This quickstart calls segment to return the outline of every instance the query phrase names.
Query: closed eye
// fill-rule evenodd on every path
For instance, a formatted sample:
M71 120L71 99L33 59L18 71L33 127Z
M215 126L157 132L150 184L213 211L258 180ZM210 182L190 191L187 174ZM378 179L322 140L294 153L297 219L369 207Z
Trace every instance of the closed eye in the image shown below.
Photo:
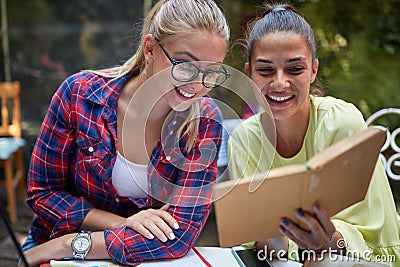
M306 68L302 67L295 67L287 69L288 72L294 74L298 74L302 73L302 71Z
M257 72L261 72L260 73L265 75L270 74L274 72L274 70L275 69L271 68L263 67L265 68L260 68L256 69Z

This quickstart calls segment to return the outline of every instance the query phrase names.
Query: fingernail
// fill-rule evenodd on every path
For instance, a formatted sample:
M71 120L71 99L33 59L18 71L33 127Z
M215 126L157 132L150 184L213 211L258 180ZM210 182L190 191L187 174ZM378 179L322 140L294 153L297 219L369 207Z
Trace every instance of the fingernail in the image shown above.
M297 212L297 216L298 214L301 218L302 217L305 215L303 210L301 209L299 209L295 212Z
M149 239L154 239L154 237L151 233L148 235Z
M174 233L170 233L169 236L171 240L175 239L175 237Z
M282 223L286 226L288 226L289 225L289 221L287 219L283 219Z
M175 224L173 225L174 229L179 229L179 225L177 223L173 223Z
M164 235L162 235L161 240L162 242L166 242L168 240L166 236Z
M286 232L286 229L284 227L280 226L280 230L283 232Z

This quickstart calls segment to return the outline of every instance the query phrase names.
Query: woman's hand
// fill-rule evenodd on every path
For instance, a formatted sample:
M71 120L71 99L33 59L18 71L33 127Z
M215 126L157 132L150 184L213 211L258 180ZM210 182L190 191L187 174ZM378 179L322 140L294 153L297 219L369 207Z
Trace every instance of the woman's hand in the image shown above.
M69 241L73 239L74 234L69 234L71 235L66 235L61 237L50 240L44 243L30 249L24 252L24 256L30 266L38 266L43 263L48 263L52 259L61 259L65 257L72 257L72 251ZM18 267L26 267L22 259L18 262Z
M280 222L280 232L285 235L297 244L302 249L311 249L317 251L323 249L343 249L337 247L336 242L343 237L337 232L326 211L318 202L313 208L315 215L312 215L300 209L296 211L296 215L302 223L308 226L308 230L302 228L289 219L284 217Z
M256 242L257 256L260 257L261 253L269 260L272 260L273 257L278 259L281 260L287 258L288 244L288 239L285 235L284 237L279 237L266 239L264 240L260 240Z
M166 211L169 207L169 203L158 209L151 209L143 210L127 218L123 221L121 226L125 226L131 228L139 233L143 236L149 239L156 237L163 242L165 242L169 239L171 240L175 238L172 228L175 229L179 229L179 226L176 220Z

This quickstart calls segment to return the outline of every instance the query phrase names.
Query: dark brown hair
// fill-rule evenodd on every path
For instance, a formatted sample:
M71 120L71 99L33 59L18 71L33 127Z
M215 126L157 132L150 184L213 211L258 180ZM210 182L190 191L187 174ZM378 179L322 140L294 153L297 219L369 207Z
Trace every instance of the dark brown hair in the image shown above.
M251 59L255 43L267 34L279 32L292 32L301 35L306 42L311 52L313 60L317 58L314 33L309 23L304 18L296 8L288 4L275 3L271 4L267 3L264 6L265 12L259 17L249 23L248 31L246 41L246 50L248 63L251 64ZM320 85L316 81L311 88L311 93L319 96L323 95L323 91Z

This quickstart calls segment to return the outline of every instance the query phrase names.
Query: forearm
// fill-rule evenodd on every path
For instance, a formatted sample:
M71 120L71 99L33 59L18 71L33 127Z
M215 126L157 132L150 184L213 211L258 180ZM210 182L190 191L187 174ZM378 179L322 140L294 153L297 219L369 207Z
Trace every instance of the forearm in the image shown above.
M58 238L53 239L29 250L24 253L26 258L28 262L31 266L37 266L43 263L48 262L53 259L57 260L65 258L69 258L73 257L71 245L72 239L76 236L76 232L72 234L68 234ZM91 234L92 246L89 252L86 257L86 259L111 259L107 252L104 240L104 236L103 232L95 232Z
M126 218L120 216L109 212L97 209L91 209L83 221L81 228L82 229L94 231L109 230L117 228L123 226L124 222Z
M116 229L105 231L105 243L109 253L113 260L128 265L134 265L143 261L167 258L178 258L186 255L194 243L202 229L209 212L209 207L198 207L198 210L191 210L197 207L186 208L182 207L170 207L168 210L179 225L179 228L171 228L175 238L163 240L159 238L149 238L141 234L134 229L136 227L123 227Z

